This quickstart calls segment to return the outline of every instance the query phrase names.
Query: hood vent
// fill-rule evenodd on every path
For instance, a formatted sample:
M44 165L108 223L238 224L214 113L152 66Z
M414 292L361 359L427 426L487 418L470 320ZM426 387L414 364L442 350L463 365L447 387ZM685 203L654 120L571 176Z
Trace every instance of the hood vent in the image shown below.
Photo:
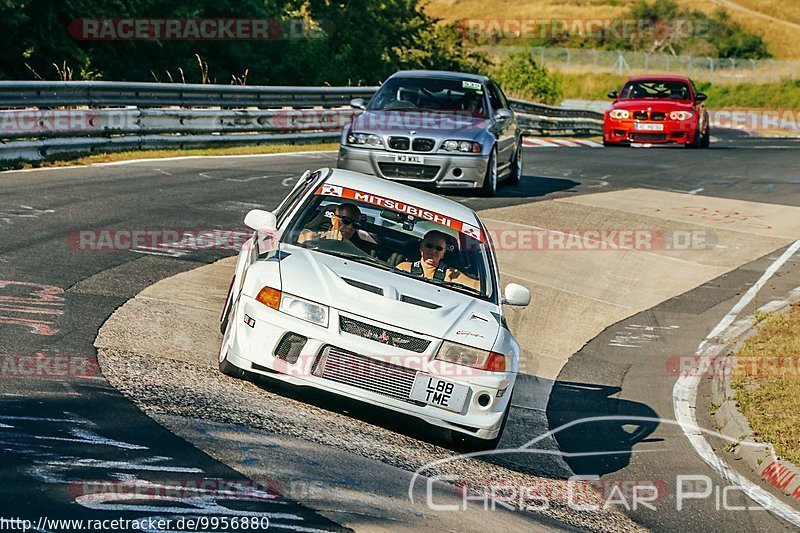
M441 308L441 305L436 304L419 299L406 295L402 295L400 299L404 302L410 304L431 309L437 309Z
M382 295L384 294L383 289L380 287L375 286L359 281L342 277L343 280L350 285L355 287L375 294Z

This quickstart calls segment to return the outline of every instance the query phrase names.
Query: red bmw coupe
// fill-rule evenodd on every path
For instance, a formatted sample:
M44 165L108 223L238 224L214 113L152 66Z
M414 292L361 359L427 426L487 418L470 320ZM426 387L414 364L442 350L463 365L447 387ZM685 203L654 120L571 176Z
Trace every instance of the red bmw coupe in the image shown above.
M710 141L710 134L708 114L704 105L707 95L697 91L691 79L677 76L639 76L628 79L620 92L612 91L607 95L615 100L604 116L603 144L608 147L634 144L659 144L674 143L693 148L708 148Z

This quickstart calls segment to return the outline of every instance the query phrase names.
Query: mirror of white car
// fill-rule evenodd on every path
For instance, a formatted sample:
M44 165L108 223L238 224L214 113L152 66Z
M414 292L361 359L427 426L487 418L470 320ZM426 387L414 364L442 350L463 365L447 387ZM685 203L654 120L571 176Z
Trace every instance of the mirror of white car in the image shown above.
M529 305L531 298L530 290L525 287L514 283L510 283L505 287L503 299L504 304L515 306L525 306Z
M248 212L244 220L245 225L252 229L261 232L266 232L275 231L277 227L277 220L275 215L273 212L255 209Z

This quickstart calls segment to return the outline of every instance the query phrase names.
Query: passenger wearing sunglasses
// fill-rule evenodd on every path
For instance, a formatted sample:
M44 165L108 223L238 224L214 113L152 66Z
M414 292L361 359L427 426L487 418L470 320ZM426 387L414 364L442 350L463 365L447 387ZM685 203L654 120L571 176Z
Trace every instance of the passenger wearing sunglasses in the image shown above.
M436 281L453 281L480 291L480 281L472 278L453 268L449 268L442 260L447 249L449 236L443 232L436 230L428 231L420 242L420 260L412 263L408 261L399 263L396 268L427 279L432 279Z
M338 206L330 218L331 223L331 227L328 231L322 232L316 232L309 230L303 230L298 239L298 243L316 239L320 239L343 240L352 241L361 226L361 213L359 207L352 203L343 203Z

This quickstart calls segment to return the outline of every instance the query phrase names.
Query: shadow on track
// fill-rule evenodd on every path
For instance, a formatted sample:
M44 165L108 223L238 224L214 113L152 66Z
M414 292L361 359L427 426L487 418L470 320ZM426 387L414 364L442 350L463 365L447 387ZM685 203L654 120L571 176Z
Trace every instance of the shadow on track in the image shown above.
M620 470L629 464L634 444L646 441L659 424L654 421L642 421L641 418L657 419L657 413L645 404L611 397L621 391L620 387L561 381L556 381L553 388L547 410L547 417L551 432L569 423L580 422L554 433L555 437L567 463L577 475L596 475L600 476ZM615 419L580 421L595 417L615 417ZM632 420L623 420L628 415Z

